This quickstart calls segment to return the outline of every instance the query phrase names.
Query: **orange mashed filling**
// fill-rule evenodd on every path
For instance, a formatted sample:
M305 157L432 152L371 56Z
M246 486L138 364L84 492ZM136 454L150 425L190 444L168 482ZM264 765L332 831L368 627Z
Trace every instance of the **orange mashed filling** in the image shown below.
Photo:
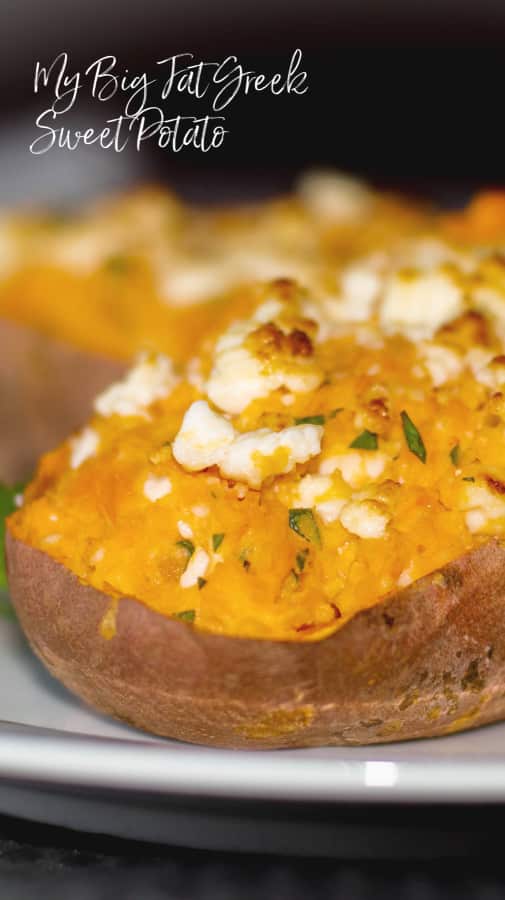
M475 204L465 213L439 220L435 231L443 251L452 241L447 260L402 267L393 257L365 318L355 322L339 313L342 296L317 296L284 280L256 288L237 289L223 319L203 322L192 333L190 367L179 366L171 389L132 414L96 414L88 425L95 439L95 448L76 464L72 456L78 434L42 459L21 507L8 521L11 533L69 568L80 580L110 595L112 612L122 597L133 597L162 615L176 617L210 633L265 639L314 642L331 634L358 612L505 530L505 335L500 304L505 312L505 261L496 253L500 241L505 242L505 207L501 195L495 199L501 213L486 208L477 215ZM278 436L282 446L270 453L253 452L249 460L262 484L254 486L246 465L243 477L223 476L224 458L201 467L175 450L186 414L196 401L204 401L224 426L231 422L237 438L259 430ZM260 380L281 373L271 389L232 409L217 391L216 373L229 323L249 318L239 348L261 367ZM434 319L429 334L422 321L422 301L408 293L408 286L425 276L427 267L449 280L447 319ZM305 461L290 465L282 433L304 425L318 429L320 448ZM318 373L316 387L298 389L288 380L292 375ZM253 317L272 300L279 304L265 324ZM391 278L406 296L392 311ZM390 244L412 233L401 217ZM247 387L235 362L236 397ZM188 338L178 331L179 347ZM435 287L429 281L427 303ZM194 565L194 578L184 577Z

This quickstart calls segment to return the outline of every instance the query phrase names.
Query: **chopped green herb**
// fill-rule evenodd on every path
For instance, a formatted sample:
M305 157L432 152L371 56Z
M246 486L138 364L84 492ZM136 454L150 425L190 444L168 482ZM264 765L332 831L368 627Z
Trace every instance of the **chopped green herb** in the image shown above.
M349 446L351 448L371 450L376 450L378 447L378 441L377 434L366 429L353 440Z
M224 533L217 533L212 535L212 541L213 551L217 551L221 545L223 541L225 536Z
M202 577L198 577L197 581L198 587L199 591L200 590L207 584L207 580Z
M174 618L183 621L190 622L194 622L196 613L194 609L187 609L189 610L182 611L174 614Z
M12 487L8 487L0 483L0 589L7 586L5 562L4 556L5 524L5 520L16 508L16 496L23 491L24 485L16 485Z
M455 466L458 465L460 457L460 448L459 444L456 444L451 450L449 455L452 462Z
M295 425L309 424L320 425L324 425L325 421L325 416L321 414L315 415L298 418L295 418Z
M475 482L475 478L471 476L466 476L468 477L463 477L463 479L462 480L466 482Z
M422 437L420 433L408 415L406 411L402 411L401 416L404 433L409 450L421 460L421 462L426 463L427 453Z
M128 259L124 256L117 254L109 257L104 264L106 271L116 275L122 275L128 272L130 265Z
M289 527L304 539L321 547L321 539L319 529L311 508L295 508L289 510Z
M338 407L333 410L328 414L327 419L331 419L335 418L337 414L343 411L345 409L342 407Z
M194 544L189 540L181 540L176 542L176 546L181 547L188 555L190 557L192 556L195 550Z
M303 552L297 553L296 558L296 563L299 570L301 573L304 569L309 550L305 549Z

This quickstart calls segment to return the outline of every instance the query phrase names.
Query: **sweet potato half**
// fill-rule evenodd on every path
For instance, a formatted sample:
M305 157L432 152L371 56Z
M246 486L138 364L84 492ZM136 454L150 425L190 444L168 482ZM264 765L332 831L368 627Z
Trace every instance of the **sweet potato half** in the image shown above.
M61 441L67 434L84 422L91 413L93 397L127 368L126 364L100 355L85 352L24 325L0 318L0 482L13 483L30 475L39 456Z
M441 735L491 722L505 717L505 548L494 539L357 615L330 637L314 644L242 639L205 634L188 624L164 617L132 598L119 600L115 633L109 640L101 636L100 625L111 605L111 598L84 584L51 557L7 535L7 560L11 595L22 626L35 652L55 677L92 706L138 728L161 735L195 743L232 748L272 748L375 743Z

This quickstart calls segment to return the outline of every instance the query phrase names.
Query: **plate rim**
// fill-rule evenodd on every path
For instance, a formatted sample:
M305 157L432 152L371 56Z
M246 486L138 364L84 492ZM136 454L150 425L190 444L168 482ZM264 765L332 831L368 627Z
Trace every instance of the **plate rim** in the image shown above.
M30 782L58 787L72 787L119 790L131 793L146 792L161 795L206 796L219 798L276 801L339 803L503 803L505 799L505 767L502 755L494 754L483 767L476 765L475 754L443 759L427 756L412 757L401 761L375 757L372 749L367 759L325 759L294 755L286 756L284 751L236 751L206 748L187 744L169 746L162 740L100 737L2 722L0 726L0 779L4 782Z

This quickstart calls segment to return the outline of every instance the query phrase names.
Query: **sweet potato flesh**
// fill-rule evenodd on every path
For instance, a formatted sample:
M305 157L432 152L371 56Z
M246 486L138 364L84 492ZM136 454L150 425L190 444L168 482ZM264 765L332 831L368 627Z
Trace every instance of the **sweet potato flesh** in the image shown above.
M411 237L421 222L397 208L379 242L371 218L355 232L349 248L327 228L318 239L333 246L334 272L309 291L286 279L235 291L233 298L197 315L187 309L174 313L195 323L190 337L182 318L165 327L142 265L136 276L153 318L139 326L132 288L130 327L140 330L149 349L173 351L180 364L169 390L133 411L101 409L89 423L92 449L76 456L77 435L43 458L21 509L9 520L11 534L62 563L83 581L111 596L111 611L101 630L105 638L114 634L114 605L120 597L134 597L153 610L193 623L198 629L217 634L295 641L317 641L336 631L355 614L505 530L505 262L495 249L481 246L481 232L505 235L504 203L489 199L465 214L424 224L425 233ZM223 449L199 464L186 449L178 455L177 447L188 410L202 400L224 434L233 425L230 442L246 436L252 448L240 465ZM298 427L321 445L301 462L283 434ZM88 276L94 314L98 319L106 307L103 274ZM123 333L102 331L103 341L120 355L132 349L126 326ZM377 288L363 316L353 313L372 277ZM36 289L45 291L59 275L31 276ZM72 333L75 318L68 314L68 337L91 343L94 337ZM188 437L210 453L211 433ZM223 233L237 227L237 219L216 218ZM359 272L353 283L345 280L351 259ZM281 213L294 229L298 218L286 206ZM373 246L381 252L369 261Z

